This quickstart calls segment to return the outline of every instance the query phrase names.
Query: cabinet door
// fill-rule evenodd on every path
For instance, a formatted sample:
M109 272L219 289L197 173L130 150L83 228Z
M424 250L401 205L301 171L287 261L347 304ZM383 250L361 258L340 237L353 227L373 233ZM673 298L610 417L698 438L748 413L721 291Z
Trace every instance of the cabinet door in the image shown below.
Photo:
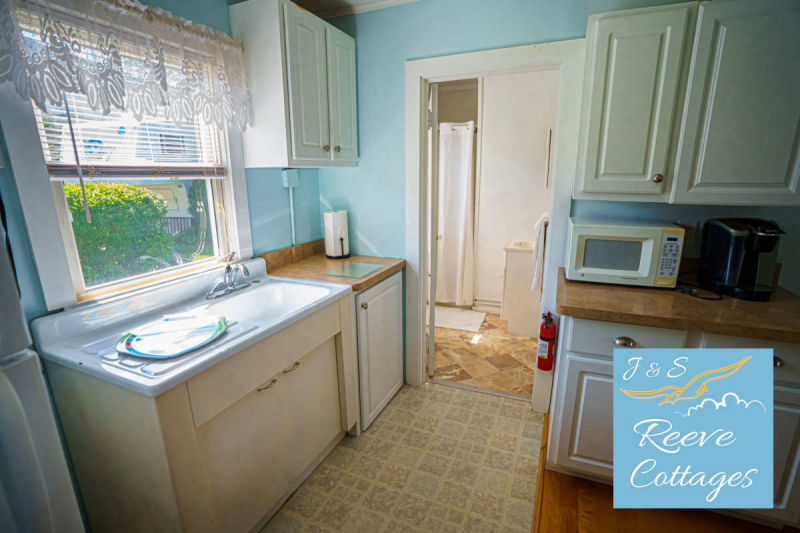
M402 311L402 274L398 273L387 280L363 292L356 297L358 320L358 346L362 429L366 429L402 386L403 380L403 334Z
M199 446L204 457L210 492L218 531L250 531L278 501L297 485L305 473L341 432L335 340L330 338L300 360L298 364L289 366L274 377L266 376L264 384L196 429Z
M333 27L328 26L326 30L327 34L328 76L328 87L330 118L330 139L332 160L336 162L356 164L357 160L356 73L355 50L355 42L350 36Z
M684 203L800 205L799 177L800 117L800 50L797 37L800 26L800 4L794 0L735 0L701 4L688 84L684 121L682 125L674 201Z
M587 71L584 89L584 103L577 191L581 193L608 193L658 195L663 194L671 179L667 174L670 139L690 8L679 6L652 9L595 18L590 21L587 38Z
M291 157L296 162L323 161L330 161L330 150L327 79L325 22L308 12L290 3L284 6L286 33L286 52L288 73Z
M560 364L559 374L561 381L558 386L564 396L559 409L555 414L557 421L556 465L582 473L609 479L613 478L613 427L612 423L613 361L609 359L580 355L567 352Z
M774 502L775 508L771 510L753 510L752 513L766 517L796 523L800 518L800 479L798 479L798 468L800 464L800 388L787 386L776 385L774 393L774 473Z

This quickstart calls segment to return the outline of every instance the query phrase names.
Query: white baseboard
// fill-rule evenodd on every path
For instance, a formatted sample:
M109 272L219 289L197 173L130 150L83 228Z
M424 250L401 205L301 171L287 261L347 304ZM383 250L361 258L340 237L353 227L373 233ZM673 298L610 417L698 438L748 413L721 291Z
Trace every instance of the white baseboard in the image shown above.
M473 311L489 313L499 315L501 311L501 300L484 299L480 299L476 298L472 307Z

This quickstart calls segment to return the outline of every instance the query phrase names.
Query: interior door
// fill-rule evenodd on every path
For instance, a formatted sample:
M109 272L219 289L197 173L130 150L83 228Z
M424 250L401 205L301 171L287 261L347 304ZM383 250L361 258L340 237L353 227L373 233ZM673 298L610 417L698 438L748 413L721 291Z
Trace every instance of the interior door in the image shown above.
M428 292L429 310L428 322L429 330L426 338L428 358L428 377L433 377L435 369L434 353L435 341L435 314L436 276L439 234L438 235L439 149L438 112L438 84L430 84L428 107L428 165L429 171L428 176L429 198L428 210L429 238L429 288Z
M328 85L330 124L331 157L333 161L357 163L357 134L355 42L350 36L333 27L327 27Z
M797 39L800 26L800 3L794 0L762 0L757 2L737 0L724 2L700 3L698 25L688 84L681 147L676 174L675 203L770 205L800 205L800 46Z
M286 34L286 50L288 69L289 102L291 131L290 135L292 159L297 162L330 161L329 103L328 98L326 40L325 22L308 12L290 3L284 7Z
M587 39L589 65L584 90L584 119L581 151L584 156L579 164L580 193L627 193L651 195L663 194L669 177L667 173L668 154L690 7L670 7L638 13L596 18L590 22Z

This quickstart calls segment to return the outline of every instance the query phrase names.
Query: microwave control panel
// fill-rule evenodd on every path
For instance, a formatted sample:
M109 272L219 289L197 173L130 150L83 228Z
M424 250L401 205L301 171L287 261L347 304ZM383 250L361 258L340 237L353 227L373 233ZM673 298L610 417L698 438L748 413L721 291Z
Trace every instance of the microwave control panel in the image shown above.
M662 236L662 241L659 266L658 265L657 277L662 278L677 278L682 249L683 239L683 234L682 233L664 233Z

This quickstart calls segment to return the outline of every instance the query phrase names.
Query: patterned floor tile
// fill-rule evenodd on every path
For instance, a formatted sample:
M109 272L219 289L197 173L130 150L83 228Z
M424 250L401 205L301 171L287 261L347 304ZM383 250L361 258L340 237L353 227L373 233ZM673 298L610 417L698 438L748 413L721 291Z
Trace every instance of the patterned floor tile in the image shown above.
M367 431L357 438L346 436L309 478L292 496L262 531L283 533L302 532L358 533L365 532L525 532L530 531L543 420L542 415L534 413L526 402L434 384L427 384L420 388L404 387Z
M478 333L442 328L435 328L435 367L434 378L460 383L486 389L528 397L532 394L536 355L537 339L506 333L506 322L496 315L488 314Z

